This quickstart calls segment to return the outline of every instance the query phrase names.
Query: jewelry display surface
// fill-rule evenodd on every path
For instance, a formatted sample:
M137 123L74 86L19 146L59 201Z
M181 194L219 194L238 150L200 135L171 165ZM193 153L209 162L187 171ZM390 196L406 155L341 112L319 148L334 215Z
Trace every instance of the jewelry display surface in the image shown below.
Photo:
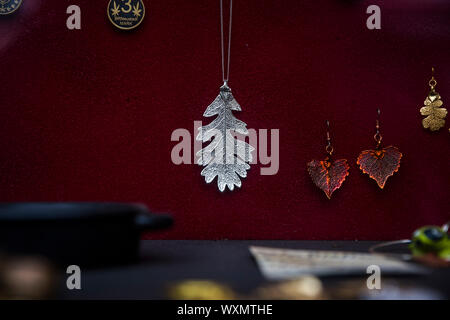
M222 241L151 240L142 242L141 254L142 262L130 266L96 270L86 270L83 274L83 290L64 290L66 281L61 281L61 292L58 298L65 299L125 299L129 298L140 299L166 299L168 295L168 284L175 284L182 280L196 279L221 284L230 288L241 295L251 296L256 290L271 283L266 280L249 252L249 247L254 246L302 250L323 250L337 252L342 251L367 254L369 247L381 242L373 241L290 241L264 240ZM418 276L410 273L397 277L386 274L383 278L384 290L393 283L398 290L403 287L413 289L427 288L444 298L450 296L448 281L448 270L436 270L435 274ZM352 299L357 298L358 289L367 289L366 284L368 275L364 270L348 277L342 274L337 277L324 277L320 279L326 292L349 285L354 286Z

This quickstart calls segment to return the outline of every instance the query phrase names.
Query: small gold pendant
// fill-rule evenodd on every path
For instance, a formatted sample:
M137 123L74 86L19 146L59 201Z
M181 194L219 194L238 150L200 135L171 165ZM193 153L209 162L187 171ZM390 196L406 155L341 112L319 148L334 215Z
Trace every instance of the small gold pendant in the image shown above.
M420 110L421 115L426 116L422 121L423 127L432 131L437 131L444 127L445 123L445 118L447 114L447 110L444 108L440 108L443 104L441 97L435 90L437 83L433 75L430 81L429 80L430 91L425 101L424 102L424 106ZM434 68L432 68L433 74L434 72Z
M17 10L21 5L22 4L22 0L0 0L0 15L7 15L11 14Z
M131 30L136 28L140 25L144 18L145 14L145 8L144 4L142 0L110 0L107 9L107 14L110 21L114 26L122 30Z

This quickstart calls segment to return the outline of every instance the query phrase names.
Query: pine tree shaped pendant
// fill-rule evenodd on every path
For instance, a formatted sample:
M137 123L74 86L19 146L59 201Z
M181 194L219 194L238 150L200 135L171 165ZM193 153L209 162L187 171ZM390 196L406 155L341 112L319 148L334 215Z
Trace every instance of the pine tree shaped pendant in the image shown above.
M248 131L245 123L235 118L232 111L241 111L241 108L232 95L231 90L225 82L216 98L207 108L203 115L205 117L217 116L210 124L200 127L196 140L206 142L213 139L206 147L202 149L196 154L198 158L197 163L206 167L201 171L201 175L205 177L205 181L208 183L212 182L217 175L217 181L218 189L223 192L227 186L232 191L235 186L241 187L241 178L245 178L250 167L249 163L252 161L252 152L254 148L243 140L238 140L234 133L238 133L244 135L248 135Z

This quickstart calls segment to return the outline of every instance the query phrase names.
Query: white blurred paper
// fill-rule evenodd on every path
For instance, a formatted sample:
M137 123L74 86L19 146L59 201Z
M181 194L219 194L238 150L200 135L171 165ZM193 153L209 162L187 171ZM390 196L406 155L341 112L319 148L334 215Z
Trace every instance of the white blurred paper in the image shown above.
M264 247L251 246L250 251L254 257L261 272L267 280L284 280L291 279L306 275L326 276L343 275L367 275L367 266L374 265L380 266L381 274L421 274L426 273L426 269L417 265L396 259L374 254L338 251L303 250L270 248Z

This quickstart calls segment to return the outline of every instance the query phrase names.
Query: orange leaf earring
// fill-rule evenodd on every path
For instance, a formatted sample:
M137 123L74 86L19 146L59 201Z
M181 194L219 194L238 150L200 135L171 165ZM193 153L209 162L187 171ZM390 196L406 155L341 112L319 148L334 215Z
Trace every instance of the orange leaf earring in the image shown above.
M397 148L393 146L389 146L385 148L381 148L382 137L379 130L380 126L379 123L380 109L378 109L378 117L376 121L376 131L374 138L377 144L375 150L368 150L362 151L357 159L357 163L364 174L368 174L371 178L375 180L380 188L383 189L388 178L398 171L402 155Z
M323 190L329 200L333 192L339 188L340 188L345 179L349 174L349 166L346 159L343 159L332 161L333 147L331 143L329 129L329 120L326 121L327 127L327 145L325 149L328 156L323 160L313 160L307 163L307 169L315 185Z

